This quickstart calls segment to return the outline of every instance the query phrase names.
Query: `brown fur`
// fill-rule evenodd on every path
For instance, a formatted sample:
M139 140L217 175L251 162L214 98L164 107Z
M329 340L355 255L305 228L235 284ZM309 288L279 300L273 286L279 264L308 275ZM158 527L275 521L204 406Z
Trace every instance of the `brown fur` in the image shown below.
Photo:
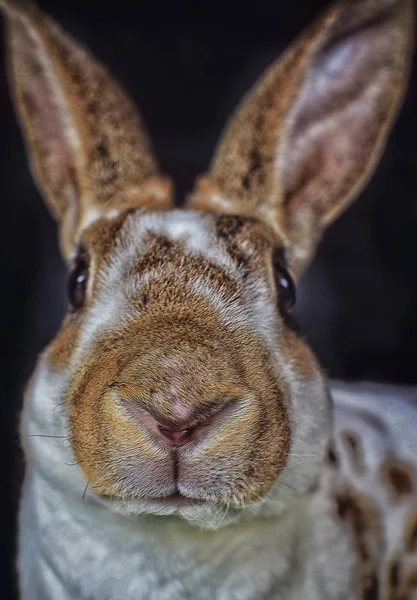
M388 566L388 576L386 593L383 600L412 600L417 587L417 568L408 568L399 557L393 559Z
M383 482L387 489L391 502L396 503L403 499L404 497L412 495L415 491L414 481L413 468L405 462L397 460L386 460L381 466L381 471Z
M417 573L416 562L417 540L417 509L414 507L408 520L408 527L405 538L403 541L403 548L399 548L397 553L388 564L387 571L387 589L383 600L411 600L417 588Z
M339 459L338 455L336 451L335 445L333 441L331 441L328 447L326 456L326 460L327 464L334 468L337 468L339 464Z
M406 544L405 542L406 552L413 553L417 552L417 507L415 507L410 517L408 525L408 529L406 533Z
M346 448L350 461L352 467L354 471L358 473L362 473L365 468L360 441L358 437L351 431L343 431L341 434L341 438Z
M93 358L85 363L73 383L67 399L70 405L71 435L75 452L91 484L96 491L112 496L133 494L134 485L123 486L123 476L134 478L141 464L139 493L152 463L152 476L157 479L159 470L172 470L171 457L163 453L163 446L127 418L121 413L119 403L126 400L148 413L157 414L159 422L177 425L170 405L173 397L179 397L195 416L196 423L213 402L231 403L240 401L249 394L256 394L250 405L241 409L240 418L232 419L216 432L209 449L200 452L193 481L205 480L205 489L210 479L213 493L227 490L236 503L258 499L268 490L285 464L289 446L290 432L287 411L288 400L285 387L275 380L266 349L247 331L239 330L232 332L224 328L210 308L201 301L193 302L192 317L178 305L166 306L162 314L152 305L126 327L126 331L107 332L104 340L98 340L92 352ZM214 472L221 464L227 475L223 478L215 477ZM121 468L117 457L122 451L126 465ZM153 462L142 464L144 456ZM245 481L244 488L240 488L239 481ZM192 463L185 468L194 469ZM95 357L99 354L100 363Z
M339 518L346 522L350 532L357 556L356 576L358 595L358 600L378 600L380 594L378 567L383 550L384 541L381 533L382 529L377 507L366 497L347 490L338 494L335 499L336 503L336 513Z

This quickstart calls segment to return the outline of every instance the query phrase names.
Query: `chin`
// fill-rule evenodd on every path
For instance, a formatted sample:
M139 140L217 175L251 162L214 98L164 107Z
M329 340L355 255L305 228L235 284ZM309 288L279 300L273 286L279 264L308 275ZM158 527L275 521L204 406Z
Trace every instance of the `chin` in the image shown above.
M223 526L239 521L243 517L244 509L240 509L212 501L194 500L177 494L162 498L126 499L103 497L97 497L100 503L115 513L131 520L136 520L144 518L159 518L174 522L181 522L200 529L215 530Z
M228 499L223 496L218 499L212 497L204 498L204 494L200 494L200 498L187 496L180 492L176 492L166 496L145 498L133 495L131 491L129 497L101 496L96 496L99 502L109 510L130 520L136 520L148 517L165 519L174 522L174 521L204 530L217 530L223 527L240 522L258 518L279 517L312 487L320 470L311 465L309 469L298 469L297 473L290 474L292 465L288 464L289 468L285 470L264 496L252 501L238 500L232 496Z

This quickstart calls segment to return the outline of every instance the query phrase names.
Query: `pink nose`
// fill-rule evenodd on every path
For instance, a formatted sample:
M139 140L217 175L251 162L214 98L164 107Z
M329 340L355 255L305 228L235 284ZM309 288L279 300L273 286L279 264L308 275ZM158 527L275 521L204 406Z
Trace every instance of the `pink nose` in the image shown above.
M196 434L200 428L197 426L193 426L186 428L175 428L165 427L161 425L157 425L159 431L165 439L166 443L174 447L180 447L184 445L193 439L194 434Z
M179 448L192 441L195 441L202 438L225 418L229 411L227 406L213 406L208 409L206 407L203 413L191 415L183 406L174 401L171 406L172 420L160 415L150 407L140 407L136 403L124 400L123 404L127 411L131 420L136 422L140 429L146 428L153 437L168 446L174 448Z

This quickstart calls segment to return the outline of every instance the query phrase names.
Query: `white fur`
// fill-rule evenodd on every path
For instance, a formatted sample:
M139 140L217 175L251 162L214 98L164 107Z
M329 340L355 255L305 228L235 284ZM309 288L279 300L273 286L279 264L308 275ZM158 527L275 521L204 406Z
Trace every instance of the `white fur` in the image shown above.
M265 499L264 518L256 518L252 510L240 523L214 531L203 531L174 516L154 517L144 515L131 519L114 513L89 490L84 496L85 480L75 461L69 445L64 439L37 437L37 434L66 435L65 409L56 402L64 392L61 378L47 370L46 354L40 364L26 403L22 431L26 452L30 456L20 519L20 552L19 565L23 598L33 600L86 598L136 600L174 600L178 598L240 600L266 598L292 600L335 600L355 597L345 593L352 589L354 558L346 531L330 517L329 496L324 491L289 502L291 494L285 498L286 511L280 516L275 516L274 491ZM373 461L372 452L379 462L384 455L408 450L410 459L415 459L415 441L412 427L417 411L402 392L381 389L374 395L365 388L335 385L336 415L336 433L346 427L354 430L365 442L367 460ZM309 425L306 417L304 425L300 422L297 437L305 439L292 448L292 463L307 472L314 457L308 451ZM392 522L387 520L390 548L394 549L401 534L407 506L395 515L391 510ZM381 403L393 396L403 410L392 414L389 409L381 422ZM298 479L287 470L289 481L296 485ZM301 405L298 414L312 414ZM359 487L370 484L368 480L354 483ZM374 428L376 437L369 434L369 428Z

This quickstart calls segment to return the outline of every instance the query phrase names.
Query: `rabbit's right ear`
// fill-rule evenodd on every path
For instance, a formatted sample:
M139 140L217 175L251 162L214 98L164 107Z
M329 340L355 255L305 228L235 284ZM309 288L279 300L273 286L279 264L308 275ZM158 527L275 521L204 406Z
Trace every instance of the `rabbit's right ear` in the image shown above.
M323 230L359 193L377 165L401 102L406 86L412 47L413 2L409 0L339 0L328 8L322 17L293 44L285 55L272 66L249 93L228 124L207 175L200 179L187 207L239 214L248 214L264 221L276 232L278 242L284 246L288 263L293 274L298 276L309 262Z
M97 218L114 215L118 212L131 207L148 206L158 209L167 209L171 202L171 186L169 181L160 176L140 118L131 101L107 71L57 25L33 4L0 0L0 5L6 17L8 33L9 76L16 108L24 135L34 177L54 216L59 220L61 245L64 255L68 257L73 253L82 230Z

